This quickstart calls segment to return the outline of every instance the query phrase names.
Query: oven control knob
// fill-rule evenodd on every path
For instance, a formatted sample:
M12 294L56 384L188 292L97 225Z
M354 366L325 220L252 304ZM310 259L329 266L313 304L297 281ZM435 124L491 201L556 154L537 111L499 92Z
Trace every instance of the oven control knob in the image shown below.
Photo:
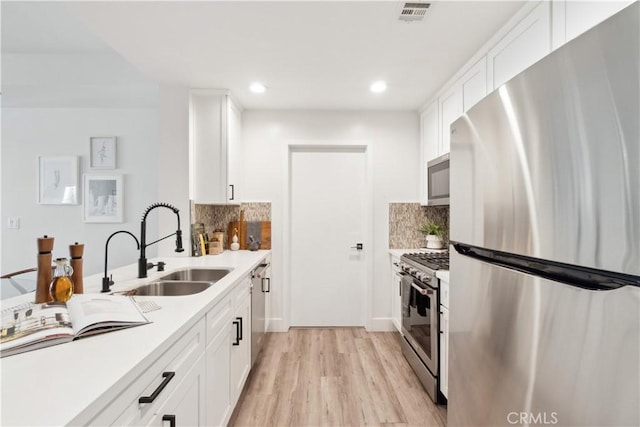
M428 277L425 273L419 272L417 275L417 276L421 281L425 281Z

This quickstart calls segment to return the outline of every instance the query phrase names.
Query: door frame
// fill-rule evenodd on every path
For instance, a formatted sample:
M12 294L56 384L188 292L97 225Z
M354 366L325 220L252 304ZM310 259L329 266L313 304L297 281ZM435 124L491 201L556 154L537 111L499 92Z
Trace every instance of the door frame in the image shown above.
M373 205L372 147L369 141L353 140L328 142L324 141L291 140L284 144L283 157L283 225L282 229L283 239L283 286L282 307L284 330L289 330L291 323L291 280L292 274L291 251L291 221L292 215L291 178L291 170L292 154L296 152L330 152L334 153L347 152L363 153L365 157L365 188L364 201L365 205L364 248L365 277L361 292L363 298L362 303L363 323L366 330L371 330L372 317L372 290L370 286L373 282L373 231L372 227Z

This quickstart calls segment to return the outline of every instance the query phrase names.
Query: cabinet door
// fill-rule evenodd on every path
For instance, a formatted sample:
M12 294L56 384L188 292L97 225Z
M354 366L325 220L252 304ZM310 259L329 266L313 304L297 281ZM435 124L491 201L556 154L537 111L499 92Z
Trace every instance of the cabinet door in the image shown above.
M270 261L268 261L269 265L265 272L262 284L262 289L265 293L265 332L269 331L271 315L271 304L272 274L272 270Z
M420 180L420 201L422 205L426 205L428 200L427 197L427 177L426 170L428 161L438 156L440 140L439 136L438 103L434 101L421 115L421 119L420 123L421 129Z
M181 383L163 406L156 412L147 425L150 426L167 426L171 425L180 426L201 426L206 425L205 420L205 406L207 402L205 398L205 357L201 356L189 372Z
M226 99L225 95L219 95L192 93L190 99L190 115L191 127L190 131L191 149L191 175L193 198L196 203L222 203L227 201L227 184Z
M398 273L400 272L399 266L399 258L392 256L391 259L391 286L392 320L397 330L401 332L401 278Z
M465 112L487 95L487 88L486 84L487 80L486 57L484 57L473 66L461 79L463 107L463 111Z
M231 393L232 388L231 381L231 339L232 333L235 334L235 329L232 331L230 327L225 326L221 332L212 341L207 348L206 353L206 376L207 406L206 417L207 425L214 426L226 425L231 415L233 408Z
M440 122L440 147L438 155L444 154L450 152L450 146L451 132L450 125L463 114L463 105L462 86L457 84L450 90L439 98Z
M565 21L566 25L564 42L567 42L583 33L621 10L633 2L628 0L622 1L607 0L607 1L565 1Z
M492 91L551 52L551 39L550 2L542 1L497 44L487 54L487 61L488 91Z
M240 193L243 186L242 181L243 172L242 169L242 161L243 153L242 149L241 120L241 111L231 98L227 96L227 130L228 158L227 194L227 200L231 203L237 203L241 200Z
M237 402L249 373L251 361L251 301L250 294L246 294L248 295L241 301L235 314L232 320L230 339L231 343L231 393L233 405Z
M441 306L440 319L440 369L440 391L446 398L448 395L448 373L449 335L449 310Z

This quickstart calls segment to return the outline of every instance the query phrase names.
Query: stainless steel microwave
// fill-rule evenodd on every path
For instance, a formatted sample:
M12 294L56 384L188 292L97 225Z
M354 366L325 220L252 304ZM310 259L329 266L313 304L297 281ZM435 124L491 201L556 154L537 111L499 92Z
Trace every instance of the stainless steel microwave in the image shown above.
M450 168L449 161L449 152L428 162L427 165L427 184L426 182L428 205L449 205L450 195L450 181L449 172Z

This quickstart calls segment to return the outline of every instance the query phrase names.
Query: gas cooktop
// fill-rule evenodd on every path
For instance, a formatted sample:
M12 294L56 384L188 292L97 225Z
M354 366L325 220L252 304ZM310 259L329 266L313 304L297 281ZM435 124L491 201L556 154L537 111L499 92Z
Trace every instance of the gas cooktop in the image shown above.
M442 251L444 252L428 253L423 252L417 253L409 253L402 255L401 259L405 261L410 261L433 270L449 270L449 251Z

